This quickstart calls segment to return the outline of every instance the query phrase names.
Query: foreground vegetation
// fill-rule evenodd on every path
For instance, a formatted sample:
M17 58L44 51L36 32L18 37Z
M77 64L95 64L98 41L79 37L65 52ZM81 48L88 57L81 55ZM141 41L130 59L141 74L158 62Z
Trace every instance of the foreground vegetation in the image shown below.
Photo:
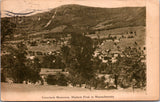
M40 80L41 82L42 80L40 76L41 66L44 65L48 66L49 65L53 67L51 68L60 68L65 69L68 73L69 71L69 75L57 74L54 76L48 75L47 79L47 83L53 85L59 85L66 86L70 83L73 87L77 85L81 86L84 84L89 88L93 87L97 89L102 89L108 87L110 83L105 82L106 78L104 77L98 77L99 74L104 73L110 75L110 78L114 79L114 88L118 88L118 86L125 88L133 86L136 87L145 87L146 85L146 67L145 63L142 62L141 56L144 55L143 51L137 50L139 49L129 47L125 49L122 53L123 53L123 57L119 55L118 57L117 55L117 62L113 63L109 61L107 63L103 63L100 59L93 57L94 52L98 46L94 45L94 44L92 39L84 35L78 34L72 34L71 41L71 45L67 45L62 47L59 55L53 56L44 57L44 61L48 61L46 62L40 62L38 58L30 59L26 59L26 51L27 49L23 43L18 44L16 48L10 47L10 54L5 55L1 57L2 59L2 80L0 81L5 81L5 78L8 77L12 78L13 82L17 83L21 83L24 81L29 81L33 83L35 83ZM53 62L54 59L54 64Z

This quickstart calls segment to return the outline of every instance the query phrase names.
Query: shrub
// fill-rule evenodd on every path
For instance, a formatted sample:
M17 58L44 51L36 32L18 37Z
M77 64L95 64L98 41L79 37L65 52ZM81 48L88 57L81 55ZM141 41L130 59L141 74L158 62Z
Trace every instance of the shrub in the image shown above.
M56 85L63 86L67 86L67 82L68 82L67 78L64 74L58 73L55 75L48 75L47 79L47 83L50 85Z
M6 80L6 79L3 73L1 71L1 82L5 82Z
M56 85L57 80L55 75L48 75L46 80L47 82L47 84L52 85Z
M64 74L60 74L60 73L56 75L57 79L57 85L63 86L67 86L67 78Z

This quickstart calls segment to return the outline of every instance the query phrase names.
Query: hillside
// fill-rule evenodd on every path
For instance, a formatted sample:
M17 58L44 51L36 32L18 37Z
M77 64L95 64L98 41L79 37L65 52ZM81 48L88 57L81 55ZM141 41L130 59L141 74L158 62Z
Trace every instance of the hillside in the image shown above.
M146 8L144 7L134 7L112 8L104 8L90 7L78 5L64 5L59 7L58 7L48 12L41 13L30 16L17 17L5 18L1 18L2 22L2 27L6 26L5 27L4 31L6 29L10 30L5 22L6 21L11 21L12 23L16 23L16 26L13 32L14 35L9 39L4 40L6 45L7 45L11 44L12 46L19 42L25 40L24 42L26 45L29 52L34 54L36 53L40 53L40 56L42 52L45 56L45 54L56 51L56 50L60 50L60 47L64 44L69 44L70 34L73 33L85 33L90 37L94 39L97 38L97 33L102 40L104 41L99 50L106 50L110 49L114 50L118 48L124 49L125 47L130 46L143 47L145 44L145 34ZM127 35L130 32L136 32L136 35L130 39ZM112 41L107 41L109 35L114 36L112 37L117 37L116 39L112 39ZM127 36L126 38L121 37L123 36ZM4 35L3 31L2 30L2 35ZM118 40L118 42L115 41Z
M24 35L33 34L39 32L41 35L41 32L46 33L52 33L61 32L65 33L70 32L77 32L77 28L79 32L92 32L96 30L112 29L125 27L144 26L145 26L146 16L146 11L145 7L133 7L113 8L104 8L90 7L78 5L64 5L59 7L58 7L48 12L41 13L30 16L17 17L5 18L1 18L2 22L6 19L10 19L14 24L16 20L17 21L16 25L17 27L15 33Z

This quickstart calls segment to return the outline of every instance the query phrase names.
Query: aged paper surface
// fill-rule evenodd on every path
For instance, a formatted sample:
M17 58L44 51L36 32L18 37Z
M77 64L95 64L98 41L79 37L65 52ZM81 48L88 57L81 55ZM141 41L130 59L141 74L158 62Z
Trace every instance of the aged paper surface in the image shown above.
M159 100L159 0L2 0L1 3L1 50L1 100L4 101L90 101L101 101L112 100L116 101L125 100Z

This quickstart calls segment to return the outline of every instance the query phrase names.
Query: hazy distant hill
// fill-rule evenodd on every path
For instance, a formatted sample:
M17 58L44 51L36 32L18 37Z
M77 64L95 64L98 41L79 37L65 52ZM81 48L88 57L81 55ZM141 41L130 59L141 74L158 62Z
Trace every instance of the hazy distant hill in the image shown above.
M18 28L16 34L26 34L38 32L45 32L46 30L56 32L74 32L78 30L76 29L83 31L81 32L90 31L101 30L106 29L110 29L126 27L131 26L129 27L136 26L145 26L146 16L146 8L144 7L133 7L113 8L104 8L90 7L78 5L65 5L58 7L48 12L41 13L30 16L14 18L15 17L7 18L2 18L2 22L5 19L12 19L14 22L16 18L18 22L17 25Z

